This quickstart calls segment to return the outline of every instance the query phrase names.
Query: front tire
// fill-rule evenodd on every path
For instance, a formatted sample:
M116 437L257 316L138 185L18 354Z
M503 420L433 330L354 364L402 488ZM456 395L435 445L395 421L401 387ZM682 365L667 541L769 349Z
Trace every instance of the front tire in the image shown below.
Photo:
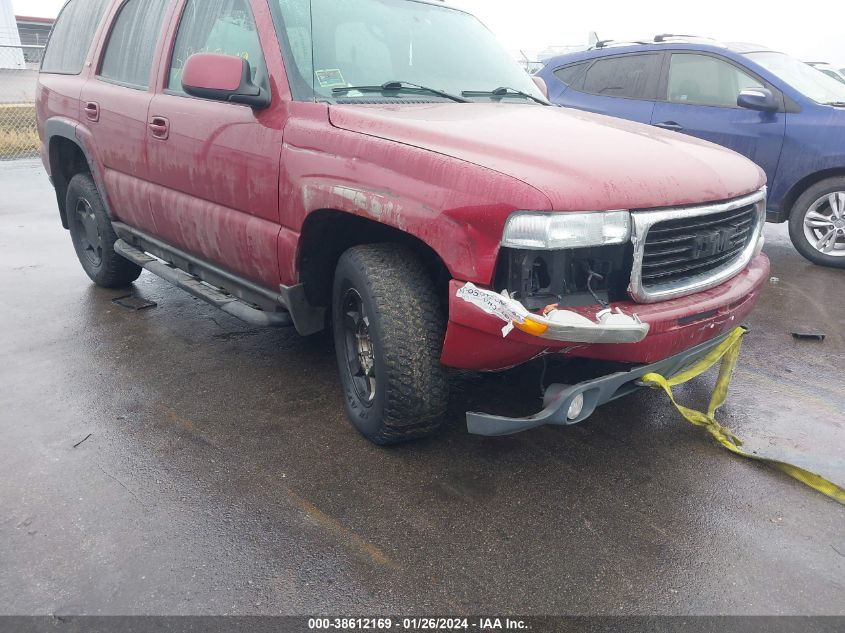
M837 177L822 181L811 187L798 198L791 212L789 223L790 237L797 250L810 261L818 265L840 268L845 268L845 178Z
M82 173L74 176L68 186L65 206L71 236L79 261L87 274L96 285L106 288L118 288L126 286L135 281L141 275L142 268L122 257L114 251L114 244L118 239L96 186L90 174Z
M445 318L431 278L419 259L412 251L395 244L378 244L354 247L343 254L337 266L333 291L333 322L334 340L347 414L354 427L372 442L381 445L394 444L431 435L440 428L448 400L448 382L440 360L445 332Z

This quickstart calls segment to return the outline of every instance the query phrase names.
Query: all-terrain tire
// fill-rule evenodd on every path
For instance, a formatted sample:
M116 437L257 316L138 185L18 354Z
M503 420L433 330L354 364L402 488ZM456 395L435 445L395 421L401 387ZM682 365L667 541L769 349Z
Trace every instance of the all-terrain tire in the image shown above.
M805 220L817 202L832 194L840 193L845 194L845 177L834 177L822 181L810 187L798 198L791 211L789 221L789 233L794 246L805 258L817 265L839 268L845 268L845 216L839 221L838 226L834 224L835 220L831 218L831 225L836 232L835 237L834 251L837 255L824 253L808 240L805 224ZM828 203L822 202L819 212L823 215L832 214L832 209Z
M79 260L84 270L94 283L105 288L119 288L129 285L141 275L142 268L119 255L114 250L114 244L119 239L113 228L98 190L90 174L81 173L74 176L68 185L66 201L66 211L71 237Z
M448 383L445 370L440 362L445 332L445 317L432 279L420 260L411 250L396 244L374 244L354 247L344 253L339 260L334 281L332 319L336 351L348 417L357 430L374 443L381 445L395 444L431 435L441 427L448 400ZM365 364L373 369L373 383L354 375ZM363 332L367 341L364 362L354 348L361 345L359 335ZM356 321L354 314L358 308L361 318Z

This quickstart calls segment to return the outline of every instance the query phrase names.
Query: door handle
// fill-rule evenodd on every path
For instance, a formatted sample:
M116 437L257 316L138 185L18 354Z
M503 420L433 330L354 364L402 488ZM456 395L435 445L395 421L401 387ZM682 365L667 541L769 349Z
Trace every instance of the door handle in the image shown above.
M654 124L654 126L660 128L668 130L677 131L682 131L684 127L673 121L664 121L666 122L658 123Z
M153 137L160 140L167 140L169 136L169 121L164 117L155 116L151 117L148 125Z
M85 114L87 119L93 122L99 121L100 111L98 102L87 102L84 107Z

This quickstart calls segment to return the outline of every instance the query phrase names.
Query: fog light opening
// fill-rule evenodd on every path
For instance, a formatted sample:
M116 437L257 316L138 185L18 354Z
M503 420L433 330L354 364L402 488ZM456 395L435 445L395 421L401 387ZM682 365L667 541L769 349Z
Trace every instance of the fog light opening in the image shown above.
M569 421L573 421L577 419L582 413L584 408L585 399L583 393L579 393L570 403L567 415Z

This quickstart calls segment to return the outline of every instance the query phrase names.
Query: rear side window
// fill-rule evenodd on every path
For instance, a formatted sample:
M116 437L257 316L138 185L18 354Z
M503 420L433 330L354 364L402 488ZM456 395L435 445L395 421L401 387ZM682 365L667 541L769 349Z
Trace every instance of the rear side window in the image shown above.
M102 78L133 87L148 88L152 65L157 43L162 30L162 24L165 12L170 0L128 0L121 8L111 31L99 74Z
M185 62L190 55L197 53L214 53L240 57L247 60L250 66L253 81L259 68L263 69L264 61L254 18L249 6L248 0L189 0L182 15L174 48L168 85L169 90L182 93L181 77Z
M81 73L96 30L104 13L109 0L70 0L61 12L51 33L40 71L46 73L71 74Z
M555 76L564 84L568 86L571 86L577 89L580 84L579 80L582 76L586 68L591 62L587 61L569 65L554 71Z
M644 54L640 55L629 55L599 59L587 70L582 91L597 95L638 99L654 99L660 71L661 56L657 54Z

